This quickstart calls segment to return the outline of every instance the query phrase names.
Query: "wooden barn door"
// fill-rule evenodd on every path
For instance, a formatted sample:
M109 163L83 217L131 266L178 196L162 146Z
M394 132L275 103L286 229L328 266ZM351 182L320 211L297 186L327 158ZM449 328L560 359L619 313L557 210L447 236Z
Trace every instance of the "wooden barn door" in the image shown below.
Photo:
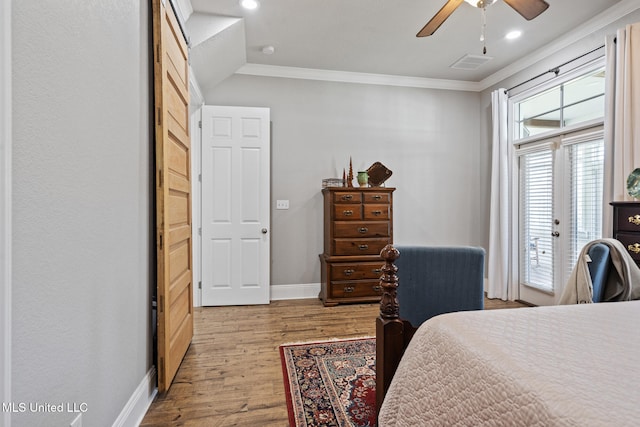
M163 0L153 0L154 64L155 94L156 161L157 281L157 301L158 391L163 392L168 390L193 337L193 302L191 212L191 180L189 118L189 85L188 48L171 5Z

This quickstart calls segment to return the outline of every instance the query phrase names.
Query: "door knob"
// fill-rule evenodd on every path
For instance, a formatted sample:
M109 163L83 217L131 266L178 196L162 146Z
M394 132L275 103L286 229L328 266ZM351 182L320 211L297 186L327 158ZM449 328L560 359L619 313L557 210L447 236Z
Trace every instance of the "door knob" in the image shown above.
M550 234L554 237L559 237L560 235L561 234L557 231L553 232Z
M263 233L261 234L267 234L268 231L267 228L262 228L261 232Z

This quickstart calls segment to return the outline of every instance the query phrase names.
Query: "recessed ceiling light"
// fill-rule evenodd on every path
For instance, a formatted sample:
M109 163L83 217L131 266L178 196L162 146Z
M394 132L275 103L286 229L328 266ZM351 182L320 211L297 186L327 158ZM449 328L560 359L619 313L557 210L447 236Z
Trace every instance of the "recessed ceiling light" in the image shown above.
M259 6L259 2L256 0L240 0L240 5L244 8L250 10L256 9Z
M511 40L519 38L522 34L522 32L518 30L514 30L506 34L505 38Z

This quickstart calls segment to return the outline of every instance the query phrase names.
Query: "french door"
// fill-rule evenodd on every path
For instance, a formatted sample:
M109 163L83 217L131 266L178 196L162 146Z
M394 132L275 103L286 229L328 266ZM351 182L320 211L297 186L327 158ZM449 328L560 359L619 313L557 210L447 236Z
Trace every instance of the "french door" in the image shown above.
M582 248L589 241L600 238L602 234L604 143L602 128L598 128L558 136L528 144L517 149L518 167L518 275L520 299L538 305L554 305L559 300L567 280Z

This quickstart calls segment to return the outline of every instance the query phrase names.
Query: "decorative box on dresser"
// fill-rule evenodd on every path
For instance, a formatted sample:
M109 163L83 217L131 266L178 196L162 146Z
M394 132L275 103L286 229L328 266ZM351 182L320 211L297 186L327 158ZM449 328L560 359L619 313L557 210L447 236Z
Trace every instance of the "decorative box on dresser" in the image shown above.
M320 254L321 268L321 291L319 296L325 306L332 306L341 303L353 303L376 302L380 300L382 292L379 282L383 261L379 254L386 244L393 243L393 192L396 188L378 187L329 187L322 190L324 201L324 253Z
M611 202L613 209L613 237L621 242L628 251L637 264L640 266L640 202Z

